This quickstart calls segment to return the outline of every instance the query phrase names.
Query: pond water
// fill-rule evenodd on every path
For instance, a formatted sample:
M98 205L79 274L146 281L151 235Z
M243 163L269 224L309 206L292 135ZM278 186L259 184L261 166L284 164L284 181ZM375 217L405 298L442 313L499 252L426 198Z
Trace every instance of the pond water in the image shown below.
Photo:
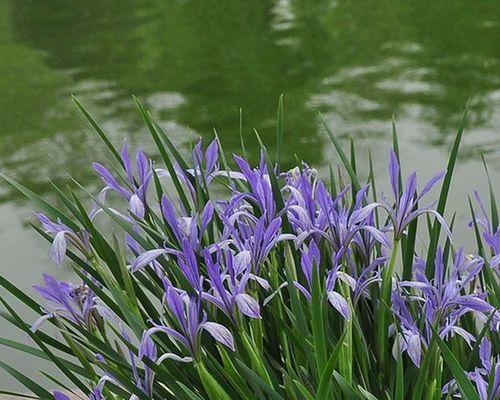
M444 167L464 105L471 98L470 114L448 211L457 211L458 241L467 245L467 195L474 189L486 190L486 181L479 154L484 153L497 188L500 169L500 8L497 1L359 1L255 0L247 2L230 0L181 1L149 0L24 1L4 0L0 2L0 170L14 177L37 192L49 195L48 176L61 185L67 181L65 170L94 190L97 182L88 163L109 157L70 99L73 93L85 104L118 145L127 136L132 144L156 155L131 98L134 93L152 110L174 141L184 148L199 136L210 137L215 126L228 153L239 150L239 109L243 109L243 130L254 161L257 156L257 144L252 132L255 126L271 149L274 143L276 105L279 94L285 93L285 140L283 148L285 161L290 166L297 155L320 169L336 159L330 143L316 116L319 110L345 144L352 135L363 157L371 147L377 176L385 178L387 153L391 143L391 117L396 118L406 172L418 168L421 181ZM26 224L32 206L2 182L0 186L0 272L26 289L46 270L64 277L66 270L57 270L48 258L48 248ZM0 359L10 359L25 372L39 369L43 363L30 363L0 346ZM13 383L0 371L0 389ZM16 334L0 322L0 336Z

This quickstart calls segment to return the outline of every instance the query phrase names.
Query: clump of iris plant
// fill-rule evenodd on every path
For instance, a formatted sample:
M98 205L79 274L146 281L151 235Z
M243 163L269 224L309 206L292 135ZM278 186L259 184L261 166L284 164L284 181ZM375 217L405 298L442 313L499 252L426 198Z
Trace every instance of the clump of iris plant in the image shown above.
M497 399L500 394L500 362L498 354L500 237L498 209L491 183L489 211L477 192L471 202L471 233L477 241L477 249L457 248L452 239L452 227L443 216L465 120L464 116L447 168L430 179L420 190L415 172L410 174L404 184L396 133L388 159L390 195L378 197L371 167L366 182L356 167L354 144L349 159L326 124L340 161L338 174L332 172L328 180L322 180L317 171L302 162L286 171L262 144L259 162L254 164L242 154L227 160L217 137L206 145L201 140L194 145L191 157L184 157L141 104L137 105L158 148L159 160L152 161L141 149L133 157L126 144L118 152L85 109L76 103L107 146L113 159L92 166L104 185L98 193L90 193L76 182L68 191L53 187L64 209L50 204L9 177L2 177L40 205L36 230L51 243L51 255L56 264L74 270L72 282L62 282L47 273L34 289L42 296L38 301L0 276L2 317L22 332L20 340L0 339L0 344L52 362L59 374L43 373L54 386L48 389L1 360L0 367L18 379L36 398L63 400L75 397L93 399L279 400L348 399ZM22 305L38 315L27 322L20 314ZM278 150L282 141L282 124L278 124ZM439 191L437 207L430 196Z

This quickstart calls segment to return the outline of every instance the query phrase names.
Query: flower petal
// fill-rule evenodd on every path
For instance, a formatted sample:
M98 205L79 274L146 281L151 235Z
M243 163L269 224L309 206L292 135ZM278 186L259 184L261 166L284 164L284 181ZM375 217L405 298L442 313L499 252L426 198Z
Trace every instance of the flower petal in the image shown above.
M347 301L343 296L338 293L334 291L329 291L327 294L328 299L331 304L346 320L350 320L350 313L349 306Z
M247 294L243 293L240 293L235 296L235 301L241 313L248 316L252 318L261 318L260 313L260 308L258 302L254 298Z
M234 351L235 349L234 343L234 339L232 334L227 328L220 324L213 322L206 322L202 324L202 329L206 330L213 338L227 347Z

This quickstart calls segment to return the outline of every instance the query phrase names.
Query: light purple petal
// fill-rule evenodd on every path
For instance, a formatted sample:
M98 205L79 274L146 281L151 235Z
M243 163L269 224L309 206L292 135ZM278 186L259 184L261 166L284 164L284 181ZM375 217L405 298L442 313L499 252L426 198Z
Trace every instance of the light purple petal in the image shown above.
M105 184L110 187L114 190L119 193L124 197L129 198L131 194L130 190L127 189L118 184L116 180L109 171L109 170L100 163L94 162L92 165L95 171L98 173Z
M161 356L160 356L156 362L157 364L161 364L164 360L170 359L178 362L187 363L193 362L194 360L193 358L188 356L184 357L178 355L174 353L166 353Z
M203 233L210 222L212 220L214 212L214 208L212 202L209 201L204 208L201 219L200 232L201 235Z
M213 168L214 168L218 158L218 140L214 139L207 148L206 153L206 159L205 164L207 172L211 173Z
M251 260L251 255L250 251L246 250L243 250L234 256L233 261L233 266L236 274L238 275L247 269L250 264Z
M252 318L261 318L260 313L260 308L258 302L252 297L244 293L240 293L235 296L235 301L241 313Z
M145 208L143 203L140 199L136 194L133 194L130 199L129 204L129 210L136 216L141 219L143 219L145 215Z
M40 317L33 323L30 329L33 333L34 332L38 331L41 325L45 322L55 316L52 314L48 314Z
M328 299L330 303L346 320L350 320L350 311L349 306L347 301L343 296L338 293L334 291L329 291L327 294Z
M227 347L234 351L235 349L234 343L234 339L232 334L227 328L220 324L213 322L206 322L202 324L202 329L206 330L213 338Z
M395 198L398 199L399 197L399 172L400 174L399 164L395 153L393 149L392 148L390 152L389 169L389 174L391 185Z
M422 351L420 337L418 334L411 333L406 335L405 334L405 338L407 346L407 351L409 356L415 365L418 367L420 366L421 355Z
M436 183L440 181L444 176L446 172L447 171L441 171L441 172L437 174L426 183L426 184L419 194L419 199L423 197L426 193L430 191Z
M168 251L164 249L156 249L154 250L150 250L143 253L136 258L132 264L131 269L132 273L146 266L152 262L157 258L162 255L168 254Z
M491 344L487 337L484 337L480 345L479 352L480 358L482 362L484 368L489 371L491 368Z
M471 296L463 296L455 301L457 302L457 303L472 310L481 312L485 313L491 311L495 308L494 307L485 301L477 297Z
M63 262L64 257L66 253L67 245L65 236L66 232L64 231L59 231L55 236L52 244L51 251L51 258L60 266Z
M122 147L120 155L124 165L127 176L130 182L133 182L133 175L131 162L128 150L128 146L126 141L125 141Z

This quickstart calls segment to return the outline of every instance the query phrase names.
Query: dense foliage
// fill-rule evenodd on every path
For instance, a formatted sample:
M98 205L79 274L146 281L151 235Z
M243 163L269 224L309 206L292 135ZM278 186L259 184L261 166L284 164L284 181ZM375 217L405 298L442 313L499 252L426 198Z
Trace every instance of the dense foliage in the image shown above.
M389 152L388 164L391 193L378 199L371 164L366 184L357 172L354 144L348 158L330 130L325 126L340 159L338 173L332 167L329 182L320 181L316 170L303 163L288 171L280 171L280 151L283 135L281 102L278 113L277 154L273 161L263 144L259 164L253 167L244 156L235 155L230 169L217 137L204 148L201 141L194 145L190 162L183 157L143 106L137 104L162 158L157 164L139 149L132 158L126 144L118 152L86 110L77 102L83 113L107 145L113 160L92 165L105 186L95 197L74 181L73 189L63 190L54 185L59 206L53 206L10 178L5 179L37 203L40 224L33 227L51 243L51 256L58 265L66 264L75 271L75 283L62 282L47 274L35 289L46 300L41 304L2 277L0 283L10 296L2 295L3 317L32 339L0 339L1 344L47 360L59 368L60 376L45 374L61 391L48 390L1 360L0 365L41 399L66 399L68 391L93 400L102 399L439 399L443 398L492 399L500 394L500 366L498 357L500 237L497 204L490 184L489 208L476 193L471 204L470 230L478 242L475 254L454 246L452 235L453 220L449 225L443 216L465 121L464 116L445 172L439 173L419 189L415 172L403 180L395 128L394 149ZM40 316L34 323L26 323L12 304L12 296ZM441 189L436 209L428 198L439 185Z

